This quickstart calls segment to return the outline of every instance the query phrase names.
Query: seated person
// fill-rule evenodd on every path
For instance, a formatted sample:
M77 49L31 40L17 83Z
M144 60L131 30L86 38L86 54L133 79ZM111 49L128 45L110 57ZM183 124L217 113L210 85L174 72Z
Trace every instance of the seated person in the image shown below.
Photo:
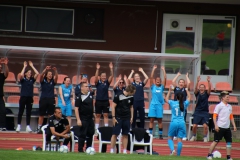
M62 113L60 107L55 107L54 113L53 115L49 117L49 124L47 129L46 130L46 138L47 144L51 141L51 137L53 134L56 138L56 140L59 140L61 138L65 138L63 145L68 145L68 143L71 139L70 138L70 128L69 123L66 117L67 116L62 115Z

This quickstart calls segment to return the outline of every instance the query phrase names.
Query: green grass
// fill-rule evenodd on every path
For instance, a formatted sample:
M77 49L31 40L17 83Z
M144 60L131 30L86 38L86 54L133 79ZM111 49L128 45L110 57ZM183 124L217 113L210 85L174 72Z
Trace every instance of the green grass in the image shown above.
M166 49L165 52L168 53L181 54L193 54L193 50L183 48L181 47L179 48L175 47L177 48Z
M217 54L206 54L202 53L202 61L205 60L207 64L206 65L211 69L217 70L216 71L217 74L219 70L224 69L228 69L229 67L230 56L229 53Z
M183 156L179 157L173 156L161 156L161 157L154 155L152 156L148 155L126 154L128 155L118 154L114 154L104 153L102 154L98 153L94 155L87 155L83 153L79 154L80 153L68 153L66 154L54 152L29 151L25 151L5 150L0 150L0 159L3 160L76 160L74 159L79 160L79 159L84 160L102 160L100 159L109 160L129 160L136 160L134 159L143 160L160 160L158 159L165 160L177 160L175 159L182 160L204 160L207 158L203 157L187 157Z

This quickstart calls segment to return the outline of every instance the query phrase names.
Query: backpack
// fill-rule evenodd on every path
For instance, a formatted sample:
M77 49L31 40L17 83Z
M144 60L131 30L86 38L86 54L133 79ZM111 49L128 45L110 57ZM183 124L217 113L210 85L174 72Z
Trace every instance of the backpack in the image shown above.
M10 131L13 130L15 130L14 121L14 117L6 117L6 129ZM6 108L6 115L9 114L13 114L12 110L8 108Z

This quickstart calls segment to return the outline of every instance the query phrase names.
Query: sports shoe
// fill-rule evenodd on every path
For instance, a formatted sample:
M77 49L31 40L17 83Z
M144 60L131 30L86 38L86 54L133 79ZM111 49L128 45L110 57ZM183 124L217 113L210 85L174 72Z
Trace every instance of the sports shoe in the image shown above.
M207 160L212 160L213 159L213 155L212 154L207 156Z
M185 141L188 139L185 137L184 136L182 140Z
M190 140L191 141L196 141L196 136L192 136Z
M21 131L21 127L19 126L17 126L16 132L20 132Z
M26 128L26 132L31 133L32 131L32 130L28 125Z
M7 129L6 128L2 128L1 131L7 131Z
M177 137L174 137L173 140L177 140Z
M230 159L226 159L229 160L233 160L231 157Z
M203 140L203 142L208 142L207 137L204 137Z
M176 155L175 154L175 150L173 150L172 152L171 150L170 156Z
M159 135L159 139L163 139L163 136L161 135Z

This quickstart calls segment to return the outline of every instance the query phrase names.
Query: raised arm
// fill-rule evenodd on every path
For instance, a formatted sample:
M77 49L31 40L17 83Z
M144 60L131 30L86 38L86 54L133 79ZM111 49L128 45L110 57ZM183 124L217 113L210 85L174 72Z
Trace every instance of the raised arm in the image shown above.
M167 94L165 98L166 103L170 102L169 101L169 97L171 92L171 88L170 86Z
M51 68L53 69L55 73L54 76L54 83L57 84L58 76L57 68L55 67Z
M199 82L201 79L199 75L197 78L197 82L195 87L194 94L197 94L198 92L198 88Z
M141 74L143 74L145 79L144 79L143 83L146 84L148 80L148 77L142 68L140 66L139 71L143 73Z
M163 65L161 68L163 72L164 78L163 82L162 83L164 86L165 88L167 79L165 68Z
M177 86L176 82L178 78L181 74L179 71L172 81L172 84L175 88Z
M127 87L129 85L129 81L126 75L124 75L125 86Z
M150 77L150 86L152 86L153 85L154 73L157 67L157 65L154 65L152 69L152 71Z
M211 82L210 81L211 77L209 76L207 76L208 87L208 91L207 92L209 96L211 92Z
M120 74L117 81L116 82L113 87L113 91L114 90L117 88L118 84L122 77L122 75Z
M109 65L110 71L110 75L108 79L109 84L111 84L111 83L113 79L113 65L111 61Z
M23 67L23 68L20 74L19 80L20 78L20 80L24 78L24 73L27 66L27 62L25 61L24 60Z
M5 68L4 75L7 79L9 73L8 62L8 58L4 58L4 64Z
M46 66L46 68L44 69L40 75L41 76L40 79L40 84L42 82L46 73L46 71L50 69L51 67L50 66Z
M31 61L29 61L29 65L33 70L35 72L34 79L38 79L37 78L39 74L39 73L36 69Z
M134 71L135 70L131 70L131 72L129 76L128 75L128 80L130 84L132 82L131 79L133 75Z
M189 90L190 86L190 82L192 81L190 81L188 72L187 71L186 76L187 86L186 86Z
M190 100L191 96L188 88L186 88L187 95L187 99L190 103Z
M98 63L97 62L96 67L95 80L95 84L99 83L98 82L98 78L99 74L100 64Z

